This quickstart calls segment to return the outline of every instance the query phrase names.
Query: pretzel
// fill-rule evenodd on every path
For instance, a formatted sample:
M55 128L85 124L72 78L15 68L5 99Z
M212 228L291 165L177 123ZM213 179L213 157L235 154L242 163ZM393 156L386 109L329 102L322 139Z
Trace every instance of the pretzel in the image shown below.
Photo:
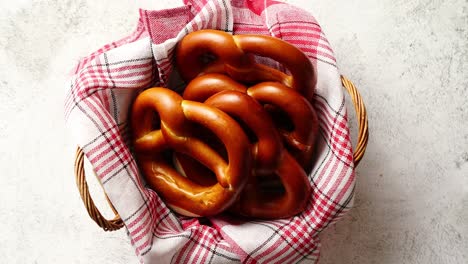
M254 99L243 92L231 90L225 90L216 93L203 102L207 105L215 107L232 116L244 124L246 129L251 130L255 137L252 141L252 150L253 164L247 187L241 193L238 202L232 207L232 211L245 216L260 218L280 218L289 217L298 213L303 209L310 193L310 185L306 175L301 167L283 147L280 137L275 128L273 122L263 107ZM196 179L204 178L199 174L201 169L191 162L182 159L181 170L193 172ZM273 181L279 176L279 186L285 190L279 193L273 187L261 187L275 182Z
M275 171L281 159L283 148L279 134L276 131L273 123L267 113L260 104L246 94L236 91L222 91L212 96L205 101L205 104L219 109L231 116L241 121L252 131L255 136L255 142L252 142L253 174L270 174Z
M250 177L248 182L237 201L230 210L243 216L270 219L287 218L295 215L301 212L305 207L310 196L311 187L306 174L302 168L288 152L284 152L280 163L274 174L267 177ZM261 188L260 186L265 184L263 181L271 179L275 175L279 177L281 183L284 188L284 192L275 190L275 186L268 188Z
M235 201L246 182L251 168L251 146L245 134L239 124L226 114L219 110L201 103L185 100L176 93L168 89L162 88L152 88L142 92L136 99L132 108L131 118L134 137L134 147L138 163L148 183L162 198L170 208L179 213L188 216L208 216L217 214L225 210ZM182 153L194 158L209 169L216 175L217 183L210 186L204 186L196 183L180 174L165 158L164 151L171 150ZM202 141L191 134L189 129L192 122L202 125L213 132L225 146L228 158L227 162L215 151ZM154 127L153 119L157 119L158 127Z
M181 75L187 82L204 73L225 73L238 81L248 83L255 83L265 81L270 81L279 82L298 91L305 96L308 101L312 102L317 75L315 70L307 56L294 46L282 40L270 36L254 35L231 35L223 31L211 30L201 30L190 33L181 40L177 46L176 54L176 64ZM263 56L277 61L290 71L291 76L270 67L255 62L253 55Z
M290 151L307 172L311 169L312 156L314 152L315 141L318 131L318 118L313 108L308 101L297 92L279 83L271 82L266 82L260 83L249 88L224 75L215 73L200 76L191 81L187 86L183 94L184 99L202 102L212 95L222 91L228 90L246 93L257 101L262 104L272 105L286 113L288 118L292 123L293 129L283 128L279 128L282 135ZM271 117L275 119L276 115Z
M285 88L282 84L271 82L264 82L249 88L246 92L262 104L269 104L277 107L286 113L293 126L291 130L287 128L280 128L282 134L290 151L293 155L307 172L312 168L312 157L314 153L316 140L318 132L318 118L313 108L307 100L299 94L293 90Z

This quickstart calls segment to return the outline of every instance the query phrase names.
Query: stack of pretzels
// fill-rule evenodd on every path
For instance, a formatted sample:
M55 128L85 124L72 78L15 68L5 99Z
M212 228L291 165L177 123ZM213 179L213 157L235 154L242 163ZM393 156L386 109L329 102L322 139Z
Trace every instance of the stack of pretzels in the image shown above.
M318 131L318 118L311 104L316 82L316 72L308 58L297 48L277 38L258 35L234 35L214 30L200 30L187 35L178 44L176 50L176 68L187 85L182 95L170 89L160 87L147 89L137 96L131 111L134 150L138 164L146 180L171 209L182 215L195 217L216 215L225 211L247 217L269 219L289 217L302 212L310 196L311 187L307 176L312 166L315 143ZM259 63L262 57L277 61L288 70L288 74Z

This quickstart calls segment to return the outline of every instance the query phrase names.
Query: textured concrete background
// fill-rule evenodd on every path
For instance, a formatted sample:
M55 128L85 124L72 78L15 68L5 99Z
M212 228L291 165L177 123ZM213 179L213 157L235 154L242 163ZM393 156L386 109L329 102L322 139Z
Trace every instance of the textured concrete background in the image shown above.
M308 10L317 17L335 50L341 71L355 82L364 97L369 113L370 140L366 155L358 170L355 208L339 223L323 232L322 263L468 263L468 19L468 1L464 0L365 0L309 1L289 1ZM127 34L136 25L138 7L159 9L179 5L179 1L94 1L88 0L58 1L21 0L0 2L0 187L0 253L3 263L138 263L124 231L105 233L89 220L76 189L73 176L74 145L64 127L63 104L68 77L67 73L78 57L83 56L104 44ZM105 209L105 202L95 181L91 186L99 206ZM355 137L355 120L350 107L351 125Z

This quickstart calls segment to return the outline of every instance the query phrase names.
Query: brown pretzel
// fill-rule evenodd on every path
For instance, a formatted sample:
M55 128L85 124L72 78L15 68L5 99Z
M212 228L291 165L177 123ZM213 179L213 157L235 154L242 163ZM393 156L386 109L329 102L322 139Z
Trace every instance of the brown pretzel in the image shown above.
M234 212L250 217L263 218L280 218L289 217L302 211L310 193L310 186L306 174L300 166L283 147L279 136L270 117L263 107L255 100L244 92L229 90L217 92L206 100L205 104L215 107L232 116L244 124L246 129L250 130L256 136L252 139L252 154L254 162L248 184L248 188L241 192L240 198L232 208ZM205 174L203 169L183 157L180 161L181 170L193 172L192 177L205 181L201 173ZM280 182L271 186L278 177ZM279 186L284 192L275 191Z
M261 105L246 94L236 91L222 91L212 96L204 102L208 105L213 106L243 121L254 133L258 141L253 148L254 163L252 175L249 179L248 187L242 191L238 201L232 208L234 211L248 217L265 218L284 218L292 216L302 211L306 203L310 193L310 186L306 174L300 166L288 153L283 150L280 138L276 132L272 121ZM263 181L269 181L274 174L278 176L285 191L281 193L271 192L272 188L261 188L260 176Z
M278 134L270 117L260 104L246 94L241 92L225 90L215 94L205 101L205 104L219 109L243 123L245 129L251 135L252 153L252 157L253 161L251 175L268 175L275 172L279 163L282 159L283 145L279 134ZM210 180L206 175L206 169L202 166L185 156L179 155L175 155L176 163L179 165L178 168L181 172L194 172L186 176L198 182L205 183Z
M202 102L212 95L225 90L231 90L246 93L262 104L272 105L285 112L288 118L292 122L293 128L289 130L285 128L280 128L282 134L292 154L300 163L306 171L310 170L316 137L318 132L318 118L313 108L307 100L294 90L290 89L279 83L271 82L264 82L248 88L225 75L212 73L203 75L196 78L189 83L184 92L183 97L187 99ZM277 117L273 115L273 120Z
M238 81L249 83L254 83L264 81L273 81L282 83L287 86L299 91L311 103L316 83L316 72L307 56L294 46L286 42L274 37L258 35L231 35L223 31L211 30L200 30L189 34L182 39L177 46L176 57L177 66L182 77L188 82L203 73L215 72L220 73L226 73ZM285 66L290 71L291 77L277 70L255 62L253 58L252 54L273 59Z
M312 156L314 152L315 142L318 132L318 118L313 108L307 100L294 90L288 89L279 83L269 82L264 82L251 87L247 90L247 94L254 98L261 103L272 105L285 112L292 123L293 127L290 131L288 128L280 128L282 134L293 155L299 162L307 172L311 169Z
M168 206L177 212L189 216L207 216L217 214L229 207L235 201L246 182L251 168L251 147L245 134L240 126L231 117L219 110L201 103L185 100L176 93L168 89L162 88L151 88L143 92L136 98L132 110L132 127L134 135L134 146L138 162L147 181L165 201ZM216 175L217 183L210 186L204 186L196 183L180 174L164 157L164 151L169 149L185 154L193 158L211 170ZM192 136L189 129L191 122L199 124L212 131L226 147L228 163L220 155L201 140ZM155 112L159 116L157 120L160 127L154 128Z
M233 206L231 210L244 216L269 219L284 218L290 217L302 212L310 196L311 187L306 174L302 168L288 152L284 152L281 161L274 174L266 177L251 177L241 194L238 200ZM274 175L278 176L284 191L278 191L274 179ZM269 184L274 186L262 187Z
M278 164L281 159L283 148L279 134L276 131L273 123L267 113L260 104L246 94L236 91L222 91L212 96L205 101L205 104L219 109L233 117L243 122L253 133L255 137L252 148L253 160L253 172L255 175L260 174L270 174L275 171Z
M209 170L209 169L198 162L193 158L185 154L178 152L180 153L173 153L173 163L175 166L176 170L184 176L191 180L197 184L204 186L210 186L215 185L217 181L216 177L213 172Z

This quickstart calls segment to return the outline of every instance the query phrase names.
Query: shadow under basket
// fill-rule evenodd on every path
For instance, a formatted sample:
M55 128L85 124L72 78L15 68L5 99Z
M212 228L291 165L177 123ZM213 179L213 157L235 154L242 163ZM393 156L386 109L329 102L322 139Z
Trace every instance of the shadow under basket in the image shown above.
M123 227L124 223L116 210L106 195L107 200L115 215L113 219L107 219L103 216L95 205L91 197L86 179L84 167L84 154L81 148L77 148L75 162L75 174L77 186L86 209L90 217L105 231L114 231ZM368 123L366 109L363 101L357 89L352 82L345 77L341 76L342 85L349 94L352 100L356 113L358 128L357 144L354 148L353 157L355 166L356 168L364 155L368 141Z

